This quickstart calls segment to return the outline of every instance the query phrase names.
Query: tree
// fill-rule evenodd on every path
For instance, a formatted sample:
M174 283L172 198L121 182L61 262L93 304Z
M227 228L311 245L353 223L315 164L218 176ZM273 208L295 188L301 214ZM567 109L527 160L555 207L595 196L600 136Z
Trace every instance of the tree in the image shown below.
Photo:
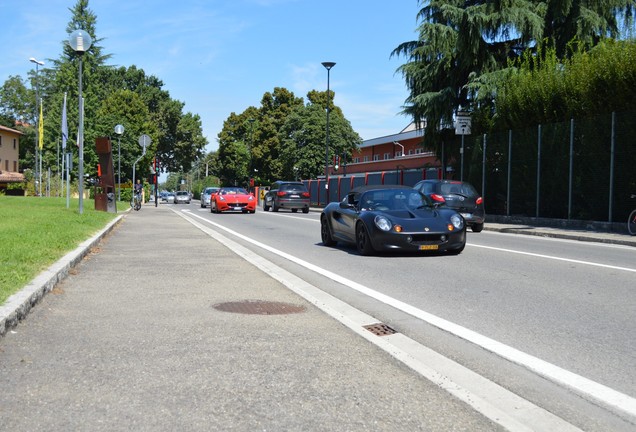
M417 15L422 22L419 28L419 40L402 43L391 54L408 57L408 62L398 69L404 77L410 92L403 112L411 116L417 124L425 124L427 137L437 137L441 125L452 125L454 113L459 109L470 109L471 97L466 86L471 78L506 67L508 59L516 57L534 40L540 38L543 28L539 7L530 1L518 0L507 2L473 1L468 3L460 0L434 0L429 2L421 1L425 5Z
M154 76L147 76L144 71L133 66L116 68L106 64L111 56L103 53L102 40L97 35L96 26L97 18L88 7L88 0L77 0L75 6L69 9L72 15L66 30L69 34L76 29L83 29L91 35L93 42L90 48L82 55L84 110L85 114L84 131L84 158L85 172L90 176L96 175L97 159L94 146L96 137L113 136L115 124L123 124L126 130L122 140L122 167L126 176L132 173L132 165L142 150L136 141L143 132L152 138L152 144L146 156L137 168L140 176L146 176L149 172L151 158L158 154L164 170L189 170L195 160L202 156L207 140L203 137L200 116L183 112L184 103L171 99L161 80ZM50 66L41 70L38 77L44 113L43 166L57 170L58 148L61 136L62 99L67 95L67 119L69 135L69 149L75 149L79 107L78 82L79 56L64 39L62 53L59 59L46 61ZM31 89L27 89L20 77L10 77L4 84L0 93L0 116L9 123L15 120L23 121L26 126L22 128L25 135L21 138L20 155L22 169L33 165L33 149L35 145L35 129L27 125L35 125L35 71L30 71ZM73 166L77 166L77 151L74 151L76 160Z
M501 72L507 68L511 59L517 59L528 49L535 49L541 41L547 40L557 48L557 55L564 55L567 44L575 37L584 44L593 45L606 36L616 36L619 31L617 17L621 14L629 24L633 15L634 0L551 0L547 2L536 0L489 1L485 0L466 2L459 0L420 0L422 7L417 18L421 21L418 40L402 43L391 54L405 56L408 61L397 70L404 76L410 93L402 112L412 117L419 124L424 124L428 141L438 146L442 139L444 128L452 125L453 115L459 110L490 109L497 88L509 75ZM482 98L477 97L480 90Z
M324 173L325 166L326 136L326 114L327 92L310 91L307 96L310 102L306 105L296 108L287 118L280 132L281 149L280 154L283 169L281 178L314 178ZM331 164L334 156L347 157L361 144L362 139L352 128L349 121L344 117L341 109L330 102L330 136L328 160Z
M262 170L262 177L268 182L283 178L283 166L280 157L280 152L281 146L279 133L288 117L296 108L303 107L304 103L303 98L296 97L293 92L281 87L276 87L272 93L266 92L261 100L261 106L258 111L258 119L259 125L254 137L253 160L253 165L255 169Z

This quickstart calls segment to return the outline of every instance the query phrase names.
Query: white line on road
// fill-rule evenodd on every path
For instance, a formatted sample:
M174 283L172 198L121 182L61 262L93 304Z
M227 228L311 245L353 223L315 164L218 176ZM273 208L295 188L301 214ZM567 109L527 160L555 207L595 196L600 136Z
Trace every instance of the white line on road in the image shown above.
M495 247L480 245L470 244L471 247L474 247L488 249L504 252L549 259L554 260L599 267L630 272L636 272L636 269L629 268L591 262L547 255L514 250Z
M192 215L243 240L306 268L332 280L406 313L479 346L499 356L509 360L553 381L565 386L581 394L626 413L636 418L636 399L630 396L545 361L456 324L417 308L334 273L291 255L254 240L228 228L192 213Z

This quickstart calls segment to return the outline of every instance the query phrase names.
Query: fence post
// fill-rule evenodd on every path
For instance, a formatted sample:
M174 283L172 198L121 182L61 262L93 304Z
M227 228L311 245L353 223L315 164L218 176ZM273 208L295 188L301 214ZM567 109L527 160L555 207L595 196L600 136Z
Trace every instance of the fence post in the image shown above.
M510 210L511 188L511 168L512 170L511 164L512 142L512 130L509 130L508 154L508 163L507 186L507 194L506 211L506 215L510 217Z
M611 119L611 139L610 162L610 168L609 191L609 203L608 218L608 222L613 223L613 203L614 181L614 169L615 147L615 112L612 112Z
M482 153L483 151L482 160L482 184L481 195L484 196L485 194L486 171L486 155L487 141L486 134L483 134L483 142Z
M569 165L569 176L568 199L568 214L567 219L570 220L571 218L572 199L573 179L573 158L574 136L574 120L575 119L571 118L570 125L570 142Z
M537 173L536 196L536 218L539 218L540 198L540 183L541 161L541 153L542 133L542 127L539 123L538 128L538 142L537 165Z

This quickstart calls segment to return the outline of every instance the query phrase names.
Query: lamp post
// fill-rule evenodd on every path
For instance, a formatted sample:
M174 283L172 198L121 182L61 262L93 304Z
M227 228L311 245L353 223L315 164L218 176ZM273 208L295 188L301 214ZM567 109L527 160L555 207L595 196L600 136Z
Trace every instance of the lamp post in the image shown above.
M34 191L41 196L41 171L38 167L38 163L39 139L39 133L36 133L35 151L34 155L35 171L35 180L38 182L39 188L34 186ZM39 95L39 66L43 66L44 62L36 60L33 56L29 60L36 65L36 113L38 126L42 120L39 116L39 105L41 102Z
M118 188L117 186L118 194L118 201L122 201L121 200L120 190L121 178L120 174L121 164L120 139L123 134L125 130L122 124L117 124L114 129L115 132L118 136Z
M86 31L80 29L74 31L69 37L69 43L72 49L78 54L79 62L79 92L78 96L79 102L79 124L78 128L79 154L78 178L79 202L79 213L83 214L84 175L84 146L83 148L84 132L84 112L82 92L82 56L90 47L92 43L92 39Z
M327 204L329 200L328 190L329 182L328 170L329 148L329 127L330 99L330 69L337 63L333 62L322 62L322 64L327 70L327 74L328 78L327 83L327 98L326 121L326 135L325 158L325 182L326 197L325 204Z
M253 155L253 126L255 119L251 118L248 120L250 124L250 141L249 158L248 176L251 175L253 159L252 153Z

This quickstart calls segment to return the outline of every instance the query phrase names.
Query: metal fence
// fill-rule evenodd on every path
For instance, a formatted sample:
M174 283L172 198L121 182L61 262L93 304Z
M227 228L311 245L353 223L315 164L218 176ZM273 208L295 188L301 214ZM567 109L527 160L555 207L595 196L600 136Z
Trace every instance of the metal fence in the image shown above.
M538 126L534 128L477 136L464 136L464 160L453 161L455 178L459 180L460 174L483 193L487 214L556 219L613 222L624 222L632 208L636 207L635 199L630 201L630 194L636 193L636 131L635 112L623 112L553 124ZM424 168L415 170L360 174L347 177L329 177L329 187L325 189L325 180L306 180L314 203L318 205L342 199L351 188L364 184L402 184L411 186L421 179L436 176L437 171ZM461 136L456 136L454 142L446 143L447 149L455 149L457 154L462 145Z

